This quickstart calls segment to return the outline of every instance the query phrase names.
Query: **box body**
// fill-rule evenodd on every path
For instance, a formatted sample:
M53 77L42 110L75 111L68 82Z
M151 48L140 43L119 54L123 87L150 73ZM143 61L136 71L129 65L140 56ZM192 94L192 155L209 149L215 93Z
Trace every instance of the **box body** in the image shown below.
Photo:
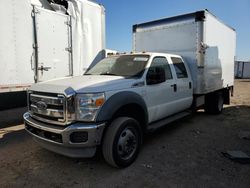
M196 12L163 19L135 25L133 27L133 51L138 52L144 51L151 52L158 52L171 53L181 55L186 62L187 62L190 69L194 85L194 94L204 94L221 89L226 87L233 86L234 78L234 64L236 40L236 33L234 29L226 25L212 14L206 10Z
M105 41L105 10L103 6L88 0L72 0L67 2L68 4L67 14L61 10L65 8L61 5L57 5L57 9L50 5L48 1L44 0L12 0L10 1L0 1L0 20L2 24L0 28L0 70L2 70L0 77L0 92L6 92L26 90L31 84L61 77L82 75L91 64L95 63L104 57Z

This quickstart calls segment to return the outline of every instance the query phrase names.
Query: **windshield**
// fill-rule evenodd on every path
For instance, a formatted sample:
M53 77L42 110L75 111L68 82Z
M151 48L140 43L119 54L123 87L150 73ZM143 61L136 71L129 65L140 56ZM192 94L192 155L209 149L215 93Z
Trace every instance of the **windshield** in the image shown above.
M115 76L132 77L141 77L144 71L144 69L146 65L149 58L149 55L120 55L122 56L117 56L109 57L104 59L99 62L88 71L84 74L87 75L111 75Z

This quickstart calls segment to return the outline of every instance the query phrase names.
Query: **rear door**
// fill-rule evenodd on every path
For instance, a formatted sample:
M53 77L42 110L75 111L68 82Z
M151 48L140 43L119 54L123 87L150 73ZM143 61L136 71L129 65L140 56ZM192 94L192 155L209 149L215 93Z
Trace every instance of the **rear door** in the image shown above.
M176 103L175 110L177 112L182 111L190 107L192 107L191 106L193 99L193 86L190 73L188 68L181 58L177 57L171 57L170 56L169 61L172 61L174 70L174 77L176 81L175 86L174 84L175 92L175 105Z
M71 43L71 35L70 20L70 16L36 7L34 7L34 23L35 39L36 59L36 81L40 82L43 81L66 76L72 75L72 66Z

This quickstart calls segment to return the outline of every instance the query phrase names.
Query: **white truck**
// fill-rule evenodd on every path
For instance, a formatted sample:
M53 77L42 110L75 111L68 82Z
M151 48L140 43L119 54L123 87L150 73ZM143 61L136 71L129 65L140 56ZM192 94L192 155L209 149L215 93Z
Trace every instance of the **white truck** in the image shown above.
M221 113L224 104L230 104L230 93L233 88L233 75L235 47L235 31L221 22L207 10L197 12L136 25L133 27L134 35L134 51L148 51L111 56L102 60L90 69L82 76L63 79L34 84L28 92L28 112L24 114L25 128L41 146L57 153L72 157L91 157L95 154L97 147L101 147L105 159L110 165L118 167L125 167L131 164L137 157L143 138L144 133L158 128L187 115L200 108L204 108L207 113ZM173 51L181 56L166 52Z
M82 75L91 64L94 64L106 56L103 50L105 47L105 10L103 6L92 1L84 0L9 0L0 0L0 19L1 23L0 32L0 70L3 70L0 76L0 109L7 105L10 106L10 103L18 96L19 100L15 100L13 104L22 103L19 96L26 95L26 90L31 84L48 80L60 77L75 76Z

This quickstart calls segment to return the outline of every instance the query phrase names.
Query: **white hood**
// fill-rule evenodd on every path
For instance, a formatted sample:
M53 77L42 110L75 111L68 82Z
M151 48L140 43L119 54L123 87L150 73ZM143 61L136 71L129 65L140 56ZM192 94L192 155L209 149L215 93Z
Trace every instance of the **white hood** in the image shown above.
M136 80L134 79L126 79L123 77L117 76L95 75L83 75L85 76L70 77L47 81L47 82L38 83L31 86L31 90L36 91L54 93L62 93L67 94L71 92L82 93L103 92L114 90L126 89L131 87Z

